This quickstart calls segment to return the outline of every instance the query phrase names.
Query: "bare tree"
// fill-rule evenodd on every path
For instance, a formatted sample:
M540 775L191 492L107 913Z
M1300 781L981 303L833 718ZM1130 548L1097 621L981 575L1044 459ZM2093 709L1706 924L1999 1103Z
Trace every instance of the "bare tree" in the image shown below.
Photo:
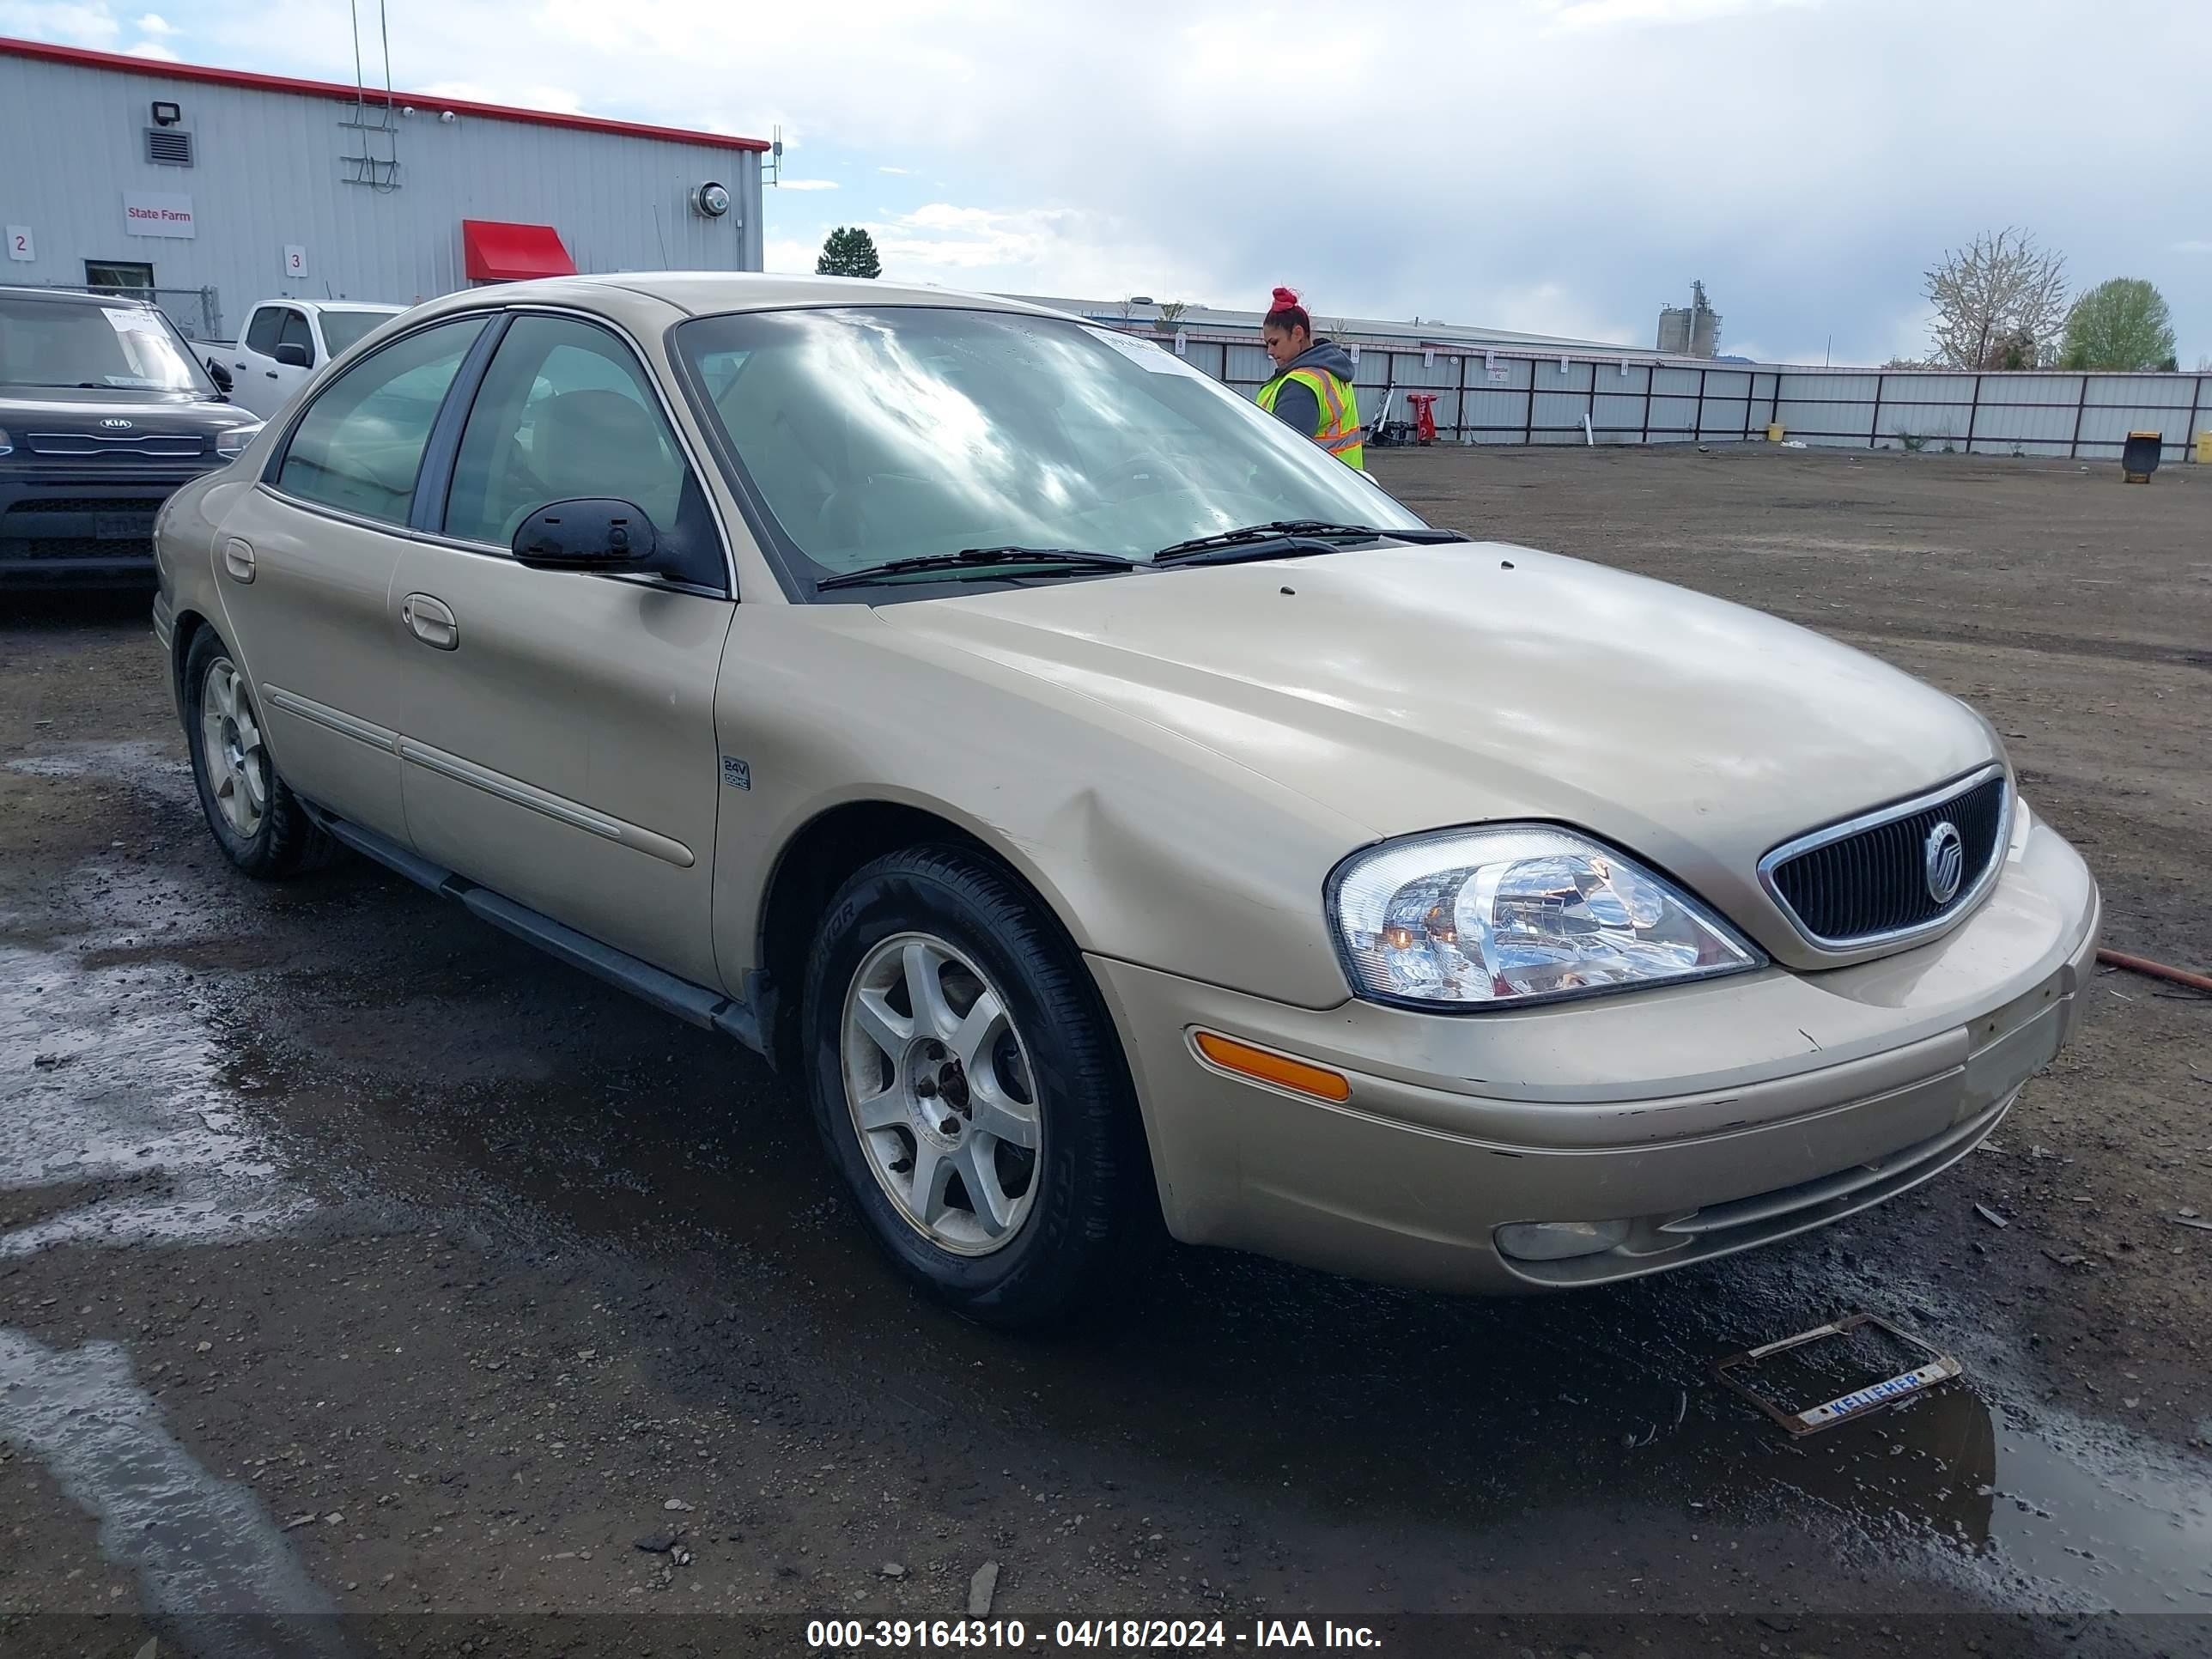
M1978 369L2036 366L2049 360L2066 314L2066 283L2063 256L2040 249L2029 232L2008 227L1995 234L1981 234L1965 251L1947 251L1942 262L1926 273L1926 294L1936 313L1931 330L1931 362L1947 368Z

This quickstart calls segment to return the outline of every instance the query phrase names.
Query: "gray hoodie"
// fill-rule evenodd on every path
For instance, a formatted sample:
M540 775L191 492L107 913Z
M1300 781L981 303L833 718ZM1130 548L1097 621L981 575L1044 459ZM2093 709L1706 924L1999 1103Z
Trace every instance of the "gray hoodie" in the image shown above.
M1316 393L1303 383L1291 382L1282 388L1273 408L1274 416L1308 438L1315 435L1321 423L1321 406ZM1278 374L1299 368L1316 368L1332 374L1348 384L1352 381L1356 368L1347 350L1330 340L1316 339Z

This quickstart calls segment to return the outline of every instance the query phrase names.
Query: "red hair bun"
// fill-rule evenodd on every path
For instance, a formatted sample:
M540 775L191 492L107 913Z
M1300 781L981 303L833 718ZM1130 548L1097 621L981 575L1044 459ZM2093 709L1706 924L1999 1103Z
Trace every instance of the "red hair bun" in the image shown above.
M1297 307L1301 304L1299 295L1289 287L1278 285L1273 289L1271 308L1277 310Z

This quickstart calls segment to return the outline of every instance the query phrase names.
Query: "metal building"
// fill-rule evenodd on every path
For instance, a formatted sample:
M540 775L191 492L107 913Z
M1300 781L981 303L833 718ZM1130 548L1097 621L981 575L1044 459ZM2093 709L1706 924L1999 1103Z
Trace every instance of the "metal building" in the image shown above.
M188 336L226 340L258 300L278 297L410 303L475 283L550 274L675 268L760 270L763 263L762 140L173 64L0 37L0 283L151 289Z

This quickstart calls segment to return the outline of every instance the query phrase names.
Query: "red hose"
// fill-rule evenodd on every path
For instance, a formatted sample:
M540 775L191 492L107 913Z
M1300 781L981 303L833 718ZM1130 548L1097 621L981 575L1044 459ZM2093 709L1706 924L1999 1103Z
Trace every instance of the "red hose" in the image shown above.
M2154 977L2167 980L2203 992L2212 993L2212 977L2174 968L2142 957L2100 947L2097 953L2100 960L2118 967Z

